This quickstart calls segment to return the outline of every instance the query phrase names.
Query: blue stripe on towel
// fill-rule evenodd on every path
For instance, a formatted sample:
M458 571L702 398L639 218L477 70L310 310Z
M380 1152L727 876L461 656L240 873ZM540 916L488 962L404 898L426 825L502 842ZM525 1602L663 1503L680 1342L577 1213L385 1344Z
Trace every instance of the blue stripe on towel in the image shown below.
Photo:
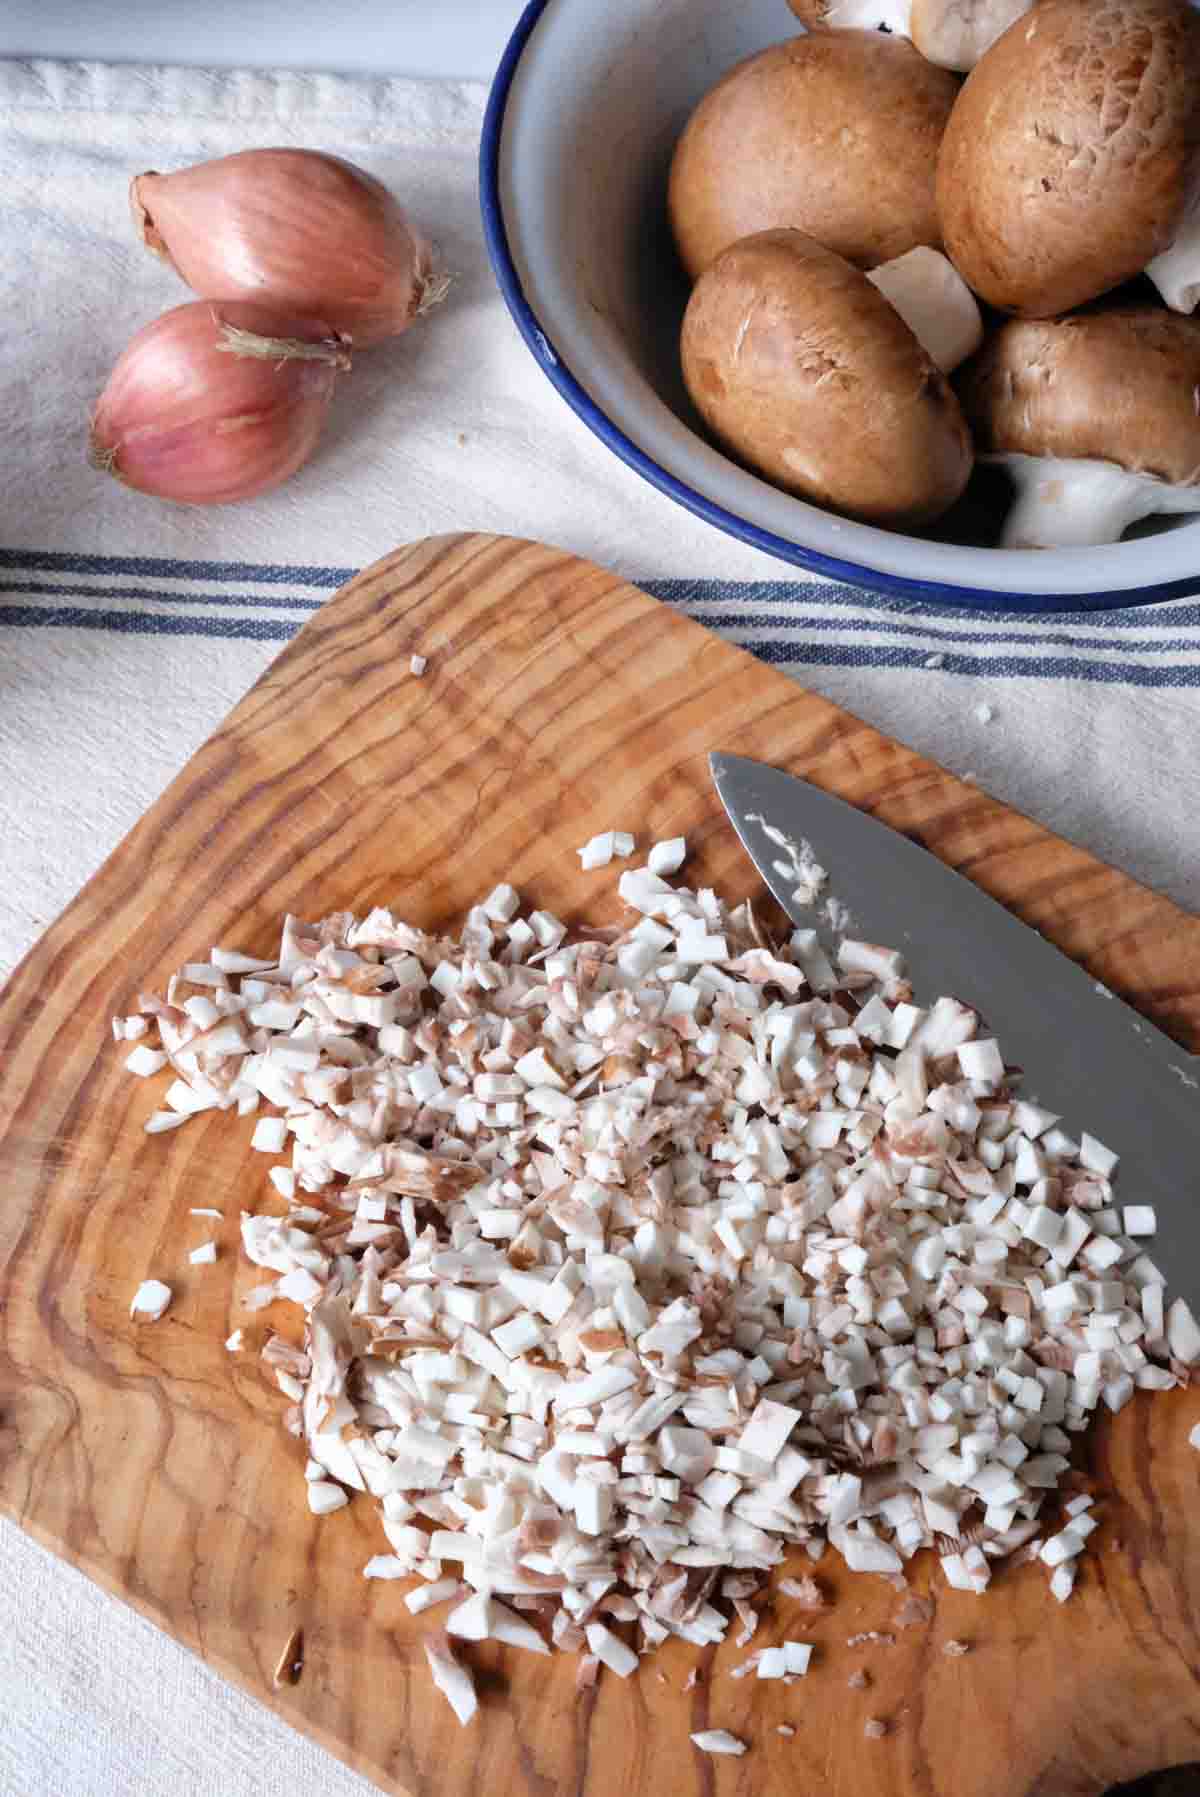
M930 627L955 621L979 623L984 616L978 609L951 607L925 607L918 601L893 601L851 585L782 581L728 582L711 579L674 577L633 582L653 596L686 609L692 605L735 601L740 604L759 604L765 607L814 603L836 607L869 608L881 616L928 619ZM1105 632L1146 629L1146 613L1153 617L1165 614L1173 628L1200 627L1200 603L1188 602L1152 607L1093 612L1080 616L1080 630L1103 625ZM1055 618L1053 612L1032 618L1023 613L998 610L986 613L989 622L1034 625ZM1066 614L1059 614L1062 629L1070 629Z
M188 636L262 641L287 640L296 635L301 626L286 620L224 618L192 619L185 616L138 612L93 611L79 608L0 606L0 627L86 628L125 634Z
M773 666L923 669L935 651L940 672L969 677L1065 680L1176 689L1200 685L1200 603L1189 602L1155 612L1163 627L1157 636L1142 612L1091 613L1075 627L1064 618L1049 628L1010 614L923 607L917 602L881 600L852 586L786 580L746 582L673 578L638 582L644 590L709 626ZM222 608L310 613L357 571L347 567L70 554L35 550L0 550L0 624L15 628L77 628L118 633L277 642L292 638L304 620L275 616L221 616ZM180 588L129 584L130 580L180 582ZM92 599L95 606L55 603L65 599ZM170 612L142 609L147 603L172 607ZM270 592L246 593L246 584L269 588Z
M8 593L52 597L93 597L106 600L123 599L160 602L175 605L220 606L253 606L310 611L319 609L325 600L282 595L208 594L197 591L176 592L163 589L73 585L32 581L8 581L0 576L0 594Z
M353 577L360 569L323 566L196 561L168 558L117 557L69 554L48 551L0 549L0 567L80 574L139 576L205 581L257 581L265 584L317 586L333 590Z
M972 657L961 654L947 654L945 664L937 671L990 678L1032 678L1070 680L1160 688L1200 686L1200 661L1162 666L1152 664L1097 662L1064 658ZM793 665L921 669L926 658L921 651L901 647L805 644L750 640L738 644L770 665L785 667Z

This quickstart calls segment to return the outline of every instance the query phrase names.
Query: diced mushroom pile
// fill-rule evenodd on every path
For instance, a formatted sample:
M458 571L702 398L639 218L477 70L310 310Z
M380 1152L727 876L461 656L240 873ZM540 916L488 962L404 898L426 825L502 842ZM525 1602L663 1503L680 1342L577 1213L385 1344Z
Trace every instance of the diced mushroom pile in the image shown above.
M463 1721L475 1711L471 1682L446 1636L584 1653L584 1682L602 1666L627 1677L643 1651L673 1636L704 1645L724 1638L733 1608L747 1642L757 1620L748 1598L794 1545L817 1560L830 1541L852 1570L897 1576L919 1548L933 1546L950 1585L981 1593L1008 1555L1041 1553L1062 1599L1091 1526L1086 1503L1054 1506L1071 1439L1097 1407L1186 1382L1200 1355L1200 1331L1141 1244L1155 1223L1149 1207L1113 1203L1113 1154L1025 1097L975 1013L951 996L916 1004L895 952L843 939L832 963L811 929L771 947L746 904L728 912L712 891L673 885L652 867L678 867L682 843L619 876L629 927L574 932L500 885L451 938L426 934L384 911L285 923L277 961L216 950L116 1027L131 1039L158 1030L129 1056L136 1073L175 1072L151 1132L215 1108L255 1113L254 1146L282 1158L270 1170L275 1210L242 1215L245 1254L273 1276L248 1295L253 1311L284 1298L307 1313L303 1351L270 1334L262 1356L293 1403L288 1426L306 1442L310 1507L322 1514L363 1490L380 1499L390 1551L366 1568L372 1576L416 1576L410 1610L450 1605L429 1664ZM801 1675L808 1651L789 1642L761 1676Z

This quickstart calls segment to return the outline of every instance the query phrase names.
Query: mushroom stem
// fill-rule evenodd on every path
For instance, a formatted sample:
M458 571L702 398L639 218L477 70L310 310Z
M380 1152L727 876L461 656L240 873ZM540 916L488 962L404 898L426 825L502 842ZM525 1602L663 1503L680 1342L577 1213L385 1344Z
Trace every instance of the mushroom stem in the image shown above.
M939 252L926 246L919 246L869 272L867 276L898 313L939 368L948 374L977 349L983 341L982 317L973 295L949 260Z
M1006 548L1062 548L1094 546L1118 541L1128 526L1150 515L1200 512L1200 486L1170 484L1151 475L1125 470L1115 463L1093 459L1044 457L1010 453L979 458L1002 466L1013 479L1017 494L1005 520L1000 546Z
M1165 304L1174 311L1190 315L1200 298L1200 187L1198 187L1184 215L1179 232L1171 246L1146 264L1145 273L1157 288Z
M929 61L946 68L962 72L971 70L996 40L1019 18L1030 10L1034 0L912 0L910 35L917 50Z
M809 28L882 29L909 40L927 61L943 68L965 73L972 69L994 42L1034 4L1034 0L789 0L793 11Z
M821 23L830 28L867 29L882 28L904 38L910 38L913 0L830 0L821 10Z

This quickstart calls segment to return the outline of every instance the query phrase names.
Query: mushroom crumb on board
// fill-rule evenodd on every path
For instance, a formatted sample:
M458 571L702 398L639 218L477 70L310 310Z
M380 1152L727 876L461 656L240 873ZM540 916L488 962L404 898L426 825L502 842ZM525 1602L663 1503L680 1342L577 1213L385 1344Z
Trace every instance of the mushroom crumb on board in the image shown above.
M159 1320L171 1303L172 1295L170 1287L160 1281L151 1279L140 1284L131 1303L130 1316L136 1318L141 1317L151 1321Z
M893 1619L895 1626L901 1629L924 1625L932 1620L935 1612L934 1600L910 1592L902 1602Z
M847 1681L848 1688L856 1690L866 1689L870 1683L870 1677L866 1670L861 1668L851 1673Z
M944 1645L942 1651L945 1656L954 1658L966 1656L970 1651L970 1643L956 1639L950 1639Z
M876 1740L884 1738L889 1733L889 1725L883 1718L871 1717L865 1722L863 1732L866 1739Z
M745 1743L727 1731L718 1729L702 1731L692 1734L690 1738L701 1751L709 1754L741 1756L746 1753L747 1747Z
M477 1712L478 1704L473 1675L468 1667L458 1660L447 1637L443 1633L422 1643L434 1684L450 1704L460 1724L465 1726L472 1721Z
M298 1627L293 1630L278 1659L273 1676L273 1683L277 1689L285 1684L295 1685L299 1683L304 1668L304 1639L302 1629Z
M801 1579L787 1578L779 1580L778 1589L781 1594L792 1599L803 1609L819 1611L830 1607L831 1601L816 1579L809 1575Z
M835 1546L850 1569L896 1577L921 1546L935 1546L949 1582L979 1593L1005 1558L1033 1547L1061 1592L1092 1528L1081 1504L1047 1542L1041 1511L1068 1467L1066 1448L1097 1406L1186 1382L1200 1339L1187 1306L1164 1306L1162 1276L1111 1203L1115 1156L1027 1099L974 1012L947 996L918 1005L892 952L847 940L831 962L808 929L769 947L750 914L635 865L619 876L629 924L579 935L497 886L453 937L428 935L385 911L285 923L276 959L255 961L220 950L139 1003L171 1066L167 1104L179 1121L217 1108L282 1124L292 1164L271 1168L266 1208L242 1216L243 1251L268 1276L246 1302L291 1301L305 1317L303 1350L268 1333L262 1358L292 1402L286 1424L306 1445L308 1506L322 1516L365 1491L381 1501L387 1573L454 1590L449 1636L581 1653L628 1677L644 1652L671 1638L716 1645L792 1547ZM754 1658L761 1678L802 1676L810 1647L791 1641ZM461 1712L469 1675L438 1646L435 1677ZM783 1595L818 1608L816 1580L797 1579Z

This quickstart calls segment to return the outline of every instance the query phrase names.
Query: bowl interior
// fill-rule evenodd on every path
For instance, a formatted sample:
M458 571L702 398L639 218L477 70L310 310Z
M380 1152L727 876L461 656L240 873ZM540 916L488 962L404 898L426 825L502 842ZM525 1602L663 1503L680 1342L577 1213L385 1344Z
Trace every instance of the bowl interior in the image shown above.
M605 0L532 0L497 78L483 152L484 205L492 251L506 296L550 379L614 450L681 503L762 549L836 578L864 581L884 590L956 602L1061 609L1171 597L1193 590L1200 556L1200 520L1176 520L1100 550L1009 551L980 546L994 531L1004 495L1000 477L977 479L969 500L937 535L903 535L839 518L776 489L730 460L707 440L682 383L677 335L688 288L671 243L665 212L666 181L673 146L695 103L734 62L791 34L794 21L781 0Z

